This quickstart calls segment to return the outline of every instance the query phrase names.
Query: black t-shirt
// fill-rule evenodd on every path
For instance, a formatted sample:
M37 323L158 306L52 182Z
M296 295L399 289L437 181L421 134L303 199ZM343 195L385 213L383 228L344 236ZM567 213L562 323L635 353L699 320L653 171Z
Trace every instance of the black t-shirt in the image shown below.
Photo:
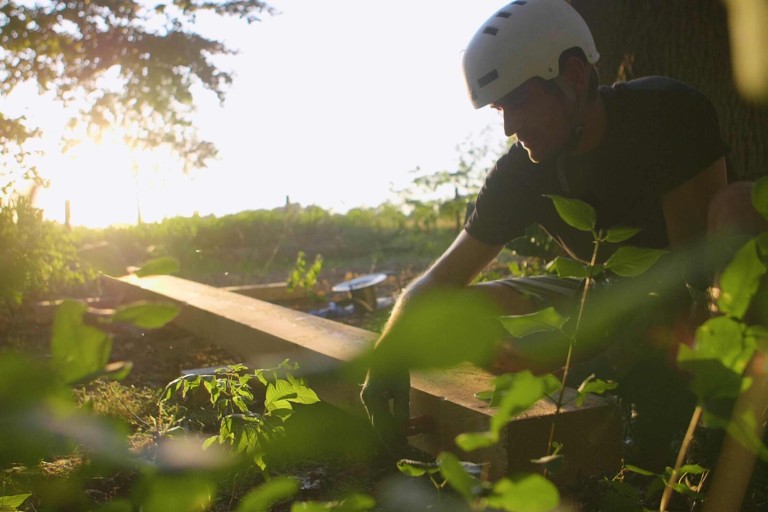
M566 225L559 217L547 193L581 199L596 208L598 229L621 226L640 228L641 232L625 243L641 247L664 248L669 245L661 202L665 193L695 176L727 152L727 146L721 137L716 112L705 95L682 83L665 77L648 77L599 88L607 113L607 130L602 144L587 155L566 157L559 167L555 159L540 163L531 162L525 150L517 143L499 160L489 173L477 199L474 211L468 219L465 228L474 238L492 245L502 245L524 234L526 227L538 223L554 236L559 237L580 256L587 257L591 254L592 236Z

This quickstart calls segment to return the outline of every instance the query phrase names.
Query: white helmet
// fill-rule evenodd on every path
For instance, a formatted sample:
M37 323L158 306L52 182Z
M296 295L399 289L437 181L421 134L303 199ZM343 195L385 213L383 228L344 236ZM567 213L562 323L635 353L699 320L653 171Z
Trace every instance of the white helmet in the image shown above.
M471 102L475 108L480 108L500 99L529 79L537 76L547 80L555 78L559 72L559 58L564 51L574 47L581 48L590 64L597 62L599 57L592 35L585 21L571 5L564 0L515 0L501 9L486 22L472 38L463 56L463 71Z

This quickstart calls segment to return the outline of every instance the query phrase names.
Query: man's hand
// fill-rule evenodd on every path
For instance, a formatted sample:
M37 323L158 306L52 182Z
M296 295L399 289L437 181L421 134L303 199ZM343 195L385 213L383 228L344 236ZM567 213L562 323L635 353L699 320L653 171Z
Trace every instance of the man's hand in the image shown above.
M368 373L361 394L361 398L375 431L379 434L385 445L391 450L400 452L406 445L405 430L410 414L409 404L410 386L410 376L408 370L391 370L384 371L372 369Z

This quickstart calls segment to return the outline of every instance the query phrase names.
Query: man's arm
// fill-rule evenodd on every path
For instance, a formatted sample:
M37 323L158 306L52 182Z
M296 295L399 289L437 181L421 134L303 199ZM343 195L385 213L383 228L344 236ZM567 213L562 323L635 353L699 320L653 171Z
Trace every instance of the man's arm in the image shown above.
M409 314L409 304L428 293L442 289L447 290L458 290L470 285L475 278L499 253L503 246L491 246L476 239L463 230L448 249L418 278L408 285L397 301L390 317L376 345L377 351L386 350L389 340L399 336L398 327ZM386 369L371 367L361 393L361 397L373 425L387 446L395 449L404 445L405 439L403 433L410 416L409 407L410 382L408 368L394 368L390 363ZM420 343L419 339L413 339L411 343ZM445 312L454 315L461 312Z
M706 235L709 206L712 199L717 193L726 187L727 180L725 159L721 157L696 176L667 192L662 198L662 206L665 219L670 247L677 248L699 241Z
M479 274L501 251L504 246L493 246L480 241L470 235L463 229L448 249L420 276L407 286L394 308L387 326L396 321L401 308L414 296L436 287L460 288L468 286ZM388 328L384 328L382 338L386 337Z

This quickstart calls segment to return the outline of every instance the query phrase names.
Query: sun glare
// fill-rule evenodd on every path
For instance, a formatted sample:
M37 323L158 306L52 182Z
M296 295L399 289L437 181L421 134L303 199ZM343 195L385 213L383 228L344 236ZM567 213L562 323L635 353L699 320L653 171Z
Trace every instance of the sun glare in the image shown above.
M151 187L147 169L156 169L161 163L161 152L133 151L114 134L110 134L98 142L89 140L78 145L65 154L49 155L41 164L41 173L51 184L38 192L37 205L44 210L46 218L65 223L67 203L69 203L70 224L96 228L124 224L135 224L141 215L142 197L146 189Z

